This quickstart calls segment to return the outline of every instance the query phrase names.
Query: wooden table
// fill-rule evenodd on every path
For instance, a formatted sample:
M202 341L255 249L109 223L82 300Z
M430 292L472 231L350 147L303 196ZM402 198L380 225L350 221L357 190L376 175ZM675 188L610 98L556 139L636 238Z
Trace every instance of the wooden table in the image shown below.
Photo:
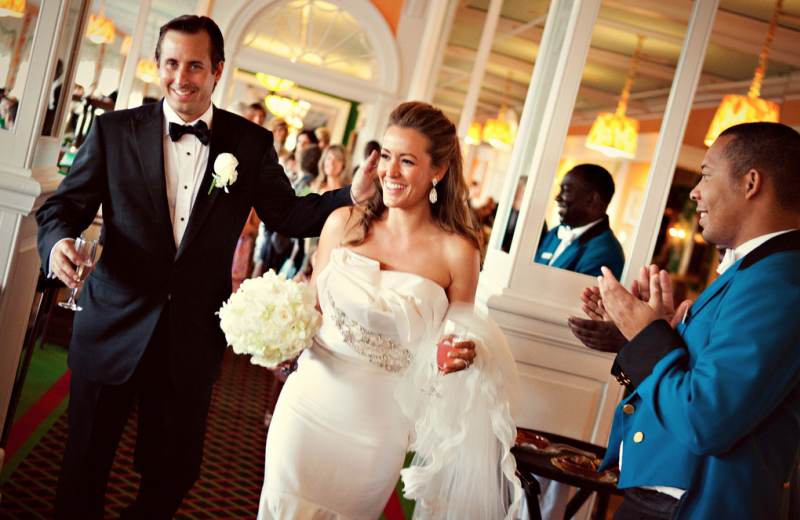
M564 520L568 520L573 517L591 495L595 491L598 495L597 510L597 519L604 520L610 494L622 495L623 491L618 489L614 483L563 471L551 463L554 457L575 454L569 451L542 454L536 451L516 447L511 450L516 459L518 471L526 481L526 476L534 475L570 485L579 488L567 505ZM545 432L530 430L543 436L552 443L565 444L595 454L597 458L604 458L606 448L581 441ZM533 504L531 500L538 502L538 496L525 496L530 508ZM540 517L534 512L530 518Z

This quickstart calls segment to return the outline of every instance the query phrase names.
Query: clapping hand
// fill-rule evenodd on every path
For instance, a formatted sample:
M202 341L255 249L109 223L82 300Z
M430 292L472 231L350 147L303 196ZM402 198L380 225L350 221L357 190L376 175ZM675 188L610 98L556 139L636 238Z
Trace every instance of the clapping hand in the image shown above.
M358 172L351 187L351 195L358 205L365 204L373 195L377 189L375 181L377 178L377 167L379 155L377 151L373 151Z
M568 324L574 335L586 346L595 350L607 352L617 352L624 346L626 338L605 310L599 287L584 288L580 297L583 302L582 309L590 319L583 319L572 316L568 316ZM651 297L650 290L650 277L657 274L660 285L665 317L674 328L692 303L688 300L682 303L677 313L674 308L671 280L665 271L659 271L657 266L652 265L649 270L645 267L641 267L639 271L639 279L632 282L630 294L642 301L649 302Z
M659 319L665 319L675 328L691 303L689 300L683 302L675 312L671 283L667 272L659 269L654 264L648 272L643 268L640 272L640 279L636 287L632 287L634 293L626 291L607 268L602 268L603 276L598 277L598 283L603 304L603 308L625 337L630 340L651 323ZM636 288L640 294L635 296Z

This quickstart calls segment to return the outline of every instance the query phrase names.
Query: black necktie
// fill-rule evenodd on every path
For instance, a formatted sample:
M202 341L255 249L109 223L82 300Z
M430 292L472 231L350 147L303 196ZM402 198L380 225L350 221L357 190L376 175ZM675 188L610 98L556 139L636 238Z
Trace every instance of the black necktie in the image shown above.
M188 134L195 135L200 142L204 145L208 145L210 138L210 131L206 123L202 120L192 125L183 125L170 122L169 125L169 133L170 137L173 142L178 141L183 135Z

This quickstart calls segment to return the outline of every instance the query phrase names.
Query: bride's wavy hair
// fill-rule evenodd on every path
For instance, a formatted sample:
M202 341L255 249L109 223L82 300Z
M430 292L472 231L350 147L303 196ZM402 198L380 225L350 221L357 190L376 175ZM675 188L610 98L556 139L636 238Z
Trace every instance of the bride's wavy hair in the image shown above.
M446 232L461 235L472 243L480 252L482 266L485 250L483 240L477 221L468 203L469 191L463 175L463 161L461 149L455 125L446 117L442 111L424 102L412 101L401 104L391 113L388 127L394 126L412 129L424 136L428 142L427 150L433 167L447 166L446 174L436 186L438 201L431 205L431 213L435 223ZM387 209L384 203L380 181L376 179L377 190L371 199L366 203L363 217L353 228L356 235L345 243L357 245L364 241L374 221L379 220L383 217Z

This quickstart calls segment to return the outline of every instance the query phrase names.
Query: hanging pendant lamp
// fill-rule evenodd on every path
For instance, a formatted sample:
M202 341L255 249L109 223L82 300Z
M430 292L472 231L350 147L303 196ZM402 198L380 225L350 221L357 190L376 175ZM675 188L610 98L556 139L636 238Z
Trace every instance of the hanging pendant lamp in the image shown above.
M759 64L756 69L754 78L747 96L735 95L725 95L719 108L718 108L704 141L707 146L711 146L721 132L730 127L738 124L756 122L779 122L779 104L760 98L760 90L767 66L768 59L782 6L783 0L777 0L772 16L763 48L759 56Z
M0 0L0 17L4 17L6 16L20 18L24 15L25 11L26 4L25 0Z
M515 133L510 123L505 120L507 108L507 104L510 87L511 75L509 74L506 82L504 95L499 113L497 119L491 119L484 125L482 133L482 139L497 148L509 148L513 145L515 137ZM472 131L472 124L469 129Z
M634 53L627 79L620 98L616 112L612 113L601 112L592 126L585 143L588 148L599 151L610 157L621 157L631 159L635 158L638 140L639 121L625 116L631 88L639 61L644 37L639 35L636 49Z
M92 14L87 29L86 35L94 44L109 44L114 41L115 33L114 23L109 19L104 17L105 0L102 1L100 14Z

